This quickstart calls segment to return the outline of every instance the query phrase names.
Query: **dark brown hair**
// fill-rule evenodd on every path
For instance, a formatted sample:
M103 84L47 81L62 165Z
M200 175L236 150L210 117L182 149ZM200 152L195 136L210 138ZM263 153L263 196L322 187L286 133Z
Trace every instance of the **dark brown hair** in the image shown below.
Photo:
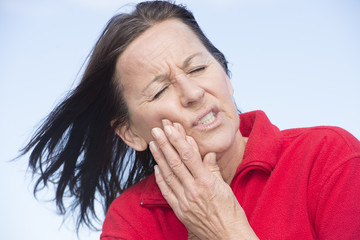
M95 211L95 201L100 201L105 213L114 199L125 190L153 172L154 161L149 149L141 152L135 151L129 147L115 134L114 129L127 123L128 117L126 102L123 98L115 77L115 65L118 58L130 43L142 33L158 22L172 18L178 19L190 27L208 50L217 60L228 74L227 62L224 56L204 35L191 12L181 5L177 5L166 1L150 1L137 4L133 12L120 14L113 17L108 23L89 56L89 61L79 85L53 110L35 133L29 143L22 150L22 154L30 153L29 165L34 175L38 176L34 189L34 193L53 183L56 189L55 200L59 212L64 215L75 210L79 211L76 228L83 224L95 229L92 219L100 221ZM69 205L64 203L65 197L72 200ZM109 126L113 119L115 124Z

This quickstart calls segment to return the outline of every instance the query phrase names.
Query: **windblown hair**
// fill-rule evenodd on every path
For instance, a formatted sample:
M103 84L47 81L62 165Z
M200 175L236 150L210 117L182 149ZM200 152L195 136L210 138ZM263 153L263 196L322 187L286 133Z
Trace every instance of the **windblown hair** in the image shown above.
M30 141L22 150L22 155L30 152L29 166L32 171L34 177L37 176L34 190L35 195L40 190L53 184L56 190L55 196L56 206L60 213L64 215L75 210L80 211L76 224L77 229L83 224L96 230L93 220L100 221L95 211L95 201L99 201L103 207L105 213L114 199L126 189L153 173L154 160L149 149L141 152L136 151L127 146L113 130L127 123L129 118L126 102L122 95L122 91L115 76L115 67L117 60L122 53L133 40L156 23L169 19L178 19L191 28L207 49L223 67L229 75L226 58L207 38L201 30L192 13L183 6L174 4L167 1L150 1L137 4L133 12L120 14L113 17L108 23L89 56L89 60L79 85L69 93L63 101L55 107L35 133ZM63 201L68 198L72 201L68 205Z

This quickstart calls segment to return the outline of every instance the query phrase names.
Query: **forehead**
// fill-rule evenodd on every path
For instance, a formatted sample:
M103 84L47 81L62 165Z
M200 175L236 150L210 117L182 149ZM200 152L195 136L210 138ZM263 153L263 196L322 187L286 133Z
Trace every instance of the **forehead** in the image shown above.
M163 65L171 63L178 64L189 56L197 52L207 52L205 47L194 32L185 24L179 20L175 19L170 19L156 24L144 32L131 43L119 57L116 68L118 73L121 75L125 74L131 70L138 70L139 67L146 68L153 67L155 71ZM159 66L155 66L156 63Z

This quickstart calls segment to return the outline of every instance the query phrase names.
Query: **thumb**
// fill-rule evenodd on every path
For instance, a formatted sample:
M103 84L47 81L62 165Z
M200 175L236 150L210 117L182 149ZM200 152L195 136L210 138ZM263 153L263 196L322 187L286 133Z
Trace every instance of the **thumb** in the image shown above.
M216 161L216 153L212 152L206 154L203 160L203 163L209 170L211 172L217 177L221 180L223 180L220 170L220 169Z

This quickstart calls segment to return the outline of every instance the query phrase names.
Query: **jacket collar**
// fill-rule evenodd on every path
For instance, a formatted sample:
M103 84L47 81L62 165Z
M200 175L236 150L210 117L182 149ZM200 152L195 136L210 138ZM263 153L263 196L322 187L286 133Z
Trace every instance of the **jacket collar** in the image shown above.
M147 181L140 197L141 203L142 206L146 207L161 206L165 206L170 207L167 202L162 195L160 190L156 182L154 173L145 179L147 180Z
M281 153L283 140L282 135L279 129L274 125L270 121L266 115L263 111L255 111L246 113L240 115L240 130L243 136L248 138L245 150L243 159L241 163L238 168L238 171L247 166L252 165L261 165L271 172L273 170L278 160Z

